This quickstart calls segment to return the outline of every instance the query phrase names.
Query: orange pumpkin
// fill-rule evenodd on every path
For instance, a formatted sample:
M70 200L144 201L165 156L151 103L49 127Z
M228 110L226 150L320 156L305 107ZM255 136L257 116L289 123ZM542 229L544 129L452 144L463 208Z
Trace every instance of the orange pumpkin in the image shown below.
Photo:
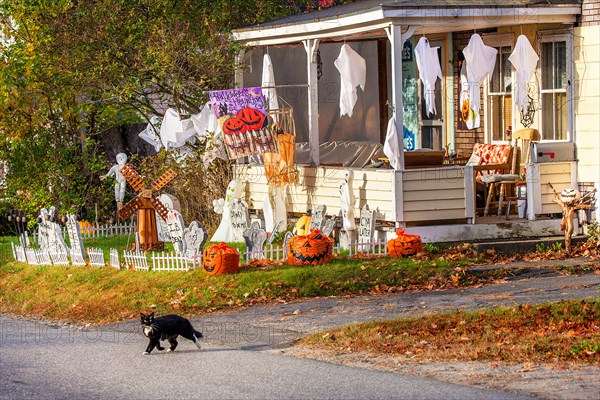
M304 265L317 265L331 261L333 256L333 240L323 234L318 230L312 230L307 236L293 236L288 243L288 263L301 266Z
M396 230L397 238L391 240L387 242L388 253L394 258L401 258L405 256L412 255L423 251L422 242L420 236L416 235L405 234L403 229Z
M205 248L203 252L202 271L210 275L219 275L227 273L236 273L239 269L240 254L236 249L223 243L210 245Z
M229 135L235 134L239 134L245 132L246 128L246 127L242 121L237 118L233 117L226 120L223 125L223 132L224 132Z
M241 121L245 126L247 130L259 130L263 127L265 119L265 115L259 110L247 107L240 110L237 114L237 119Z

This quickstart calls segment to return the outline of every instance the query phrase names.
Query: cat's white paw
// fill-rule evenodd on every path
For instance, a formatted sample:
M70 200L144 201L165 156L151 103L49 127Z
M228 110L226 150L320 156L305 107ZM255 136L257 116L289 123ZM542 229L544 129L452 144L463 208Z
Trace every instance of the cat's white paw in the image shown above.
M150 353L146 351L142 353L144 354L142 355L150 355Z
M195 343L198 349L201 349L201 345L199 341L196 341Z
M174 350L168 349L167 352L172 352Z

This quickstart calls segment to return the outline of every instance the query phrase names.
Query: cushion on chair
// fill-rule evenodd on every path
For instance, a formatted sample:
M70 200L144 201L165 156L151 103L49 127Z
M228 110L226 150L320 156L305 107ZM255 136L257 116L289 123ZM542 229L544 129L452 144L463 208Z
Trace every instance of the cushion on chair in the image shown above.
M482 182L487 184L491 183L504 182L511 182L516 181L520 179L520 176L515 174L486 174L488 175L483 175L481 176L481 180Z

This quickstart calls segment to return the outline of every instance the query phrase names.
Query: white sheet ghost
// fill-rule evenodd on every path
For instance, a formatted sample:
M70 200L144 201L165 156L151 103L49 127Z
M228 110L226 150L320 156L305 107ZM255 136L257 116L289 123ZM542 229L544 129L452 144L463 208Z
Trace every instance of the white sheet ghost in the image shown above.
M360 86L363 91L365 89L366 75L366 60L361 56L347 44L343 44L340 53L334 64L340 73L340 116L347 115L351 117L353 113L353 109L358 98L357 91L357 86Z
M195 138L196 132L192 119L187 119L181 120L179 113L170 107L165 113L161 126L160 133L161 142L166 149L173 148L171 147L177 148L182 146L187 142Z
M272 110L280 109L279 108L277 93L275 86L275 80L272 61L269 54L264 54L263 60L262 81L261 85L263 86L262 92L266 102L267 109ZM277 115L274 115L274 119L277 120Z
M423 96L425 101L427 114L436 114L435 101L435 84L438 78L443 79L442 73L439 61L438 52L438 47L430 47L429 42L424 36L420 38L414 51L415 53L416 63L419 71L419 75L424 87L424 92Z
M396 121L394 116L389 120L388 124L386 136L383 148L384 153L389 160L390 166L396 170L400 170L400 165L399 154L401 150L399 138L396 126Z
M153 146L155 151L158 152L162 146L159 134L160 129L159 129L158 125L160 121L159 117L155 116L152 116L147 126L143 131L138 134L139 137L145 141Z
M516 90L515 103L520 111L523 112L527 108L528 102L528 84L536 68L539 58L529 41L525 35L520 35L517 39L515 47L509 59L516 71L515 92Z
M203 108L200 113L191 116L190 119L194 127L196 133L196 137L200 139L200 140L204 140L210 132L218 132L219 129L218 120L214 112L211 107L210 102L207 102Z
M496 61L497 51L495 48L485 45L479 34L475 33L471 37L468 44L463 50L464 57L467 62L467 76L469 88L469 96L471 108L476 114L479 114L480 104L480 86L484 80L492 75Z
M263 212L265 223L265 228L266 232L272 232L273 230L275 221L274 220L274 216L273 209L271 205L270 196L268 192L264 197L263 200Z
M357 230L354 211L356 199L353 190L353 170L345 170L344 182L340 185L340 194L343 229L347 231L350 230Z
M218 213L221 211L222 217L220 224L210 240L213 242L231 242L235 241L235 237L232 225L231 224L231 218L230 207L233 200L241 197L242 189L242 185L238 185L237 180L231 180L226 190L225 199L218 199L213 201L214 210Z

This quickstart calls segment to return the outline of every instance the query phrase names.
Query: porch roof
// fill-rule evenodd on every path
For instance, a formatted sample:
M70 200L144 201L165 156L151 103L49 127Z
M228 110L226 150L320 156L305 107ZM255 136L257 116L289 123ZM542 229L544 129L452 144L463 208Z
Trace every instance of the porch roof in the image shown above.
M353 3L313 12L301 14L252 26L234 30L233 35L235 39L250 46L271 45L299 42L306 39L319 39L323 40L339 38L350 39L354 36L362 38L366 35L381 36L385 37L385 29L393 23L404 26L412 26L417 34L447 32L515 25L546 23L574 23L577 15L581 14L581 3L577 0L505 0L502 5L496 5L494 0L428 0L425 6L422 2L414 0L385 1L379 0L364 0Z

